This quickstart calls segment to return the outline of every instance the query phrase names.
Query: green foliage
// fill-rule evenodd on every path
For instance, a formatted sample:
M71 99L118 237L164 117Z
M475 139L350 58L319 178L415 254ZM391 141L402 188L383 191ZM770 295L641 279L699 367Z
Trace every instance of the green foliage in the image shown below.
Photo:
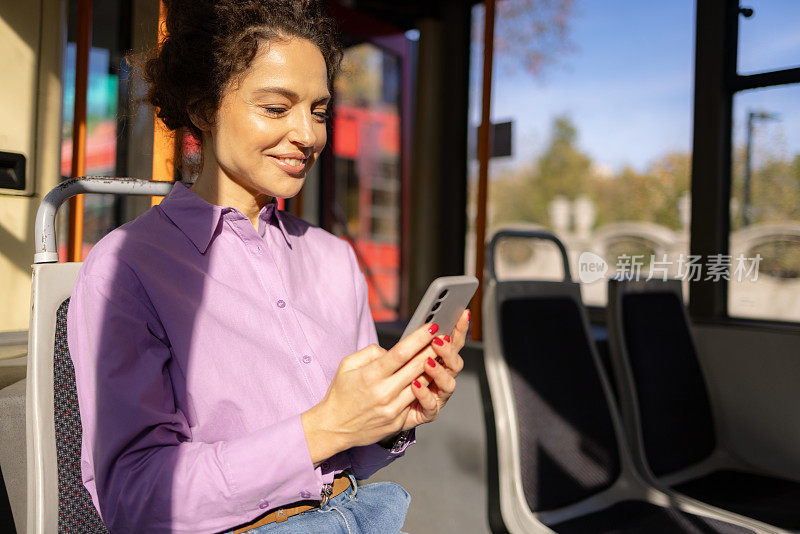
M541 157L530 167L500 179L493 183L491 196L496 217L495 222L516 221L529 221L547 225L549 220L548 213L548 203L560 195L572 200L586 192L591 169L591 159L576 147L577 131L568 117L561 116L554 119L550 144Z
M595 227L622 221L643 221L655 223L676 230L681 228L679 205L681 197L688 194L690 187L691 157L688 153L670 152L653 161L643 173L628 166L613 174L598 172L590 157L579 149L577 130L568 116L558 116L553 120L549 142L544 152L528 166L502 175L493 180L490 197L494 224L523 221L550 226L548 209L552 200L561 197L573 201L582 196L590 198L596 210ZM792 221L800 221L800 153L790 158L770 152L758 154L751 173L751 224ZM737 148L734 152L732 195L732 230L741 228L743 204L744 148Z
M598 210L597 225L621 221L648 221L677 230L681 227L678 206L681 197L688 193L691 161L687 154L674 152L668 153L652 163L644 173L640 173L629 167L623 168L616 176L592 180L593 193L590 197L595 203Z
M643 173L628 166L613 174L599 172L590 158L577 147L577 130L566 115L553 119L549 143L544 152L527 167L509 172L492 180L489 198L494 225L507 222L534 222L549 228L551 219L548 210L551 202L558 197L573 201L580 197L588 198L595 207L594 228L621 221L650 222L676 230L682 229L679 211L680 199L690 191L691 156L686 153L670 152L653 161ZM750 225L795 221L800 223L800 153L789 158L772 144L765 148L753 157L750 185ZM800 242L791 235L760 244L747 253L751 256L759 254L765 259L761 271L774 277L793 279L800 277ZM745 147L736 147L733 156L731 203L731 231L739 230L743 226L745 160ZM653 244L634 237L611 244L606 260L612 262L621 255L642 254L646 266L654 249Z
M768 151L761 151L754 160L751 176L750 211L750 224L771 223L790 221L800 221L800 153L791 158ZM743 224L744 198L745 148L741 147L734 151L732 194L733 204L731 224L733 230L741 228Z
M577 147L577 130L568 116L558 116L553 121L549 144L542 155L530 166L497 178L492 184L491 198L495 223L525 221L549 225L548 207L551 201L560 196L572 201L582 196L588 197L594 204L597 211L596 226L618 221L649 221L676 229L680 227L678 208L679 199L688 192L691 161L687 154L669 153L651 164L644 174L628 167L611 176L596 171L591 158Z

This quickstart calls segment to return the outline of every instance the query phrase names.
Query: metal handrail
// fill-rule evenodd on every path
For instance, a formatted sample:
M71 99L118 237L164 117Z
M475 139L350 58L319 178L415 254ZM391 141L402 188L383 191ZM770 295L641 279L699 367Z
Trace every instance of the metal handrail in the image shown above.
M87 193L134 195L151 196L164 196L168 195L176 181L158 181L124 177L79 177L67 180L59 184L44 197L38 209L35 222L35 245L34 264L49 263L58 263L58 258L55 229L55 220L58 209L66 200L75 195Z
M503 229L494 234L491 240L486 246L486 266L490 279L496 280L495 263L495 250L498 243L501 239L511 237L537 239L549 241L555 244L558 248L562 258L564 276L564 280L570 282L572 281L567 252L565 247L561 240L550 232L541 230Z

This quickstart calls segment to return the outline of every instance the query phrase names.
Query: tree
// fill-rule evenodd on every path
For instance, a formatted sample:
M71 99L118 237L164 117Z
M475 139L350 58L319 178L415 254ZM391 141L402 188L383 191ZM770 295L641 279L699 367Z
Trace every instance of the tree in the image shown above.
M521 67L526 72L536 77L541 76L547 67L555 63L561 57L573 51L576 46L569 40L570 22L576 0L502 0L497 2L495 21L495 37L494 41L495 61L511 72ZM483 28L483 10L476 10L476 23L473 27L477 30ZM482 42L482 31L476 31L473 36L474 42Z
M550 219L548 210L551 202L559 196L573 201L582 196L589 197L597 210L596 226L622 221L646 221L677 229L681 228L678 206L680 198L688 192L691 158L688 154L677 152L668 153L656 160L642 174L628 165L614 176L601 175L595 171L591 158L577 147L577 130L567 115L553 119L550 140L546 149L532 164L519 170L509 172L492 182L491 200L495 223L518 221L526 221L549 225Z
M752 161L750 184L750 224L800 221L800 157L800 153L791 158L782 141L782 131L770 142L759 142ZM731 230L741 229L743 223L744 197L744 182L746 158L746 147L740 146L734 149L731 196L734 201L731 219Z
M593 180L591 198L595 201L598 213L597 222L598 227L612 222L631 221L642 221L651 222L674 229L679 229L681 225L678 208L680 198L688 192L691 159L687 153L672 152L667 154L650 164L645 172L641 173L628 166L624 167L617 175L611 178L597 178Z
M577 148L576 144L577 136L577 130L568 116L564 115L554 118L550 144L539 160L538 165L539 181L542 192L552 198L561 195L573 200L586 191L591 168L591 159Z
M577 133L575 126L567 116L558 116L553 121L549 145L543 154L532 166L524 168L493 183L492 195L493 211L496 215L495 222L516 221L529 221L547 225L549 221L548 209L550 201L558 196L573 200L582 194L586 194L590 178L592 165L589 157L576 147Z

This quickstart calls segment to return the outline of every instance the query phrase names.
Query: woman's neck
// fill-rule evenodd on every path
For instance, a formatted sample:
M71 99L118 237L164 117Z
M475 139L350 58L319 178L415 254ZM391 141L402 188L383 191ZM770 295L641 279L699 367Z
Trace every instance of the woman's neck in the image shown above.
M263 207L272 200L270 196L250 190L226 174L219 166L213 157L204 159L202 169L197 179L190 188L194 193L207 202L214 205L234 207L246 216L257 230L258 228L258 215Z

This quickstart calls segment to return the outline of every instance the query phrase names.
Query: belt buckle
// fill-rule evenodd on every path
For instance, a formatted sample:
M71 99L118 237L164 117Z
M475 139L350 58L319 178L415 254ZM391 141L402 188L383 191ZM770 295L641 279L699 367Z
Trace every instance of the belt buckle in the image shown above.
M328 503L333 492L333 484L323 484L321 493L321 497L320 508L324 507Z

